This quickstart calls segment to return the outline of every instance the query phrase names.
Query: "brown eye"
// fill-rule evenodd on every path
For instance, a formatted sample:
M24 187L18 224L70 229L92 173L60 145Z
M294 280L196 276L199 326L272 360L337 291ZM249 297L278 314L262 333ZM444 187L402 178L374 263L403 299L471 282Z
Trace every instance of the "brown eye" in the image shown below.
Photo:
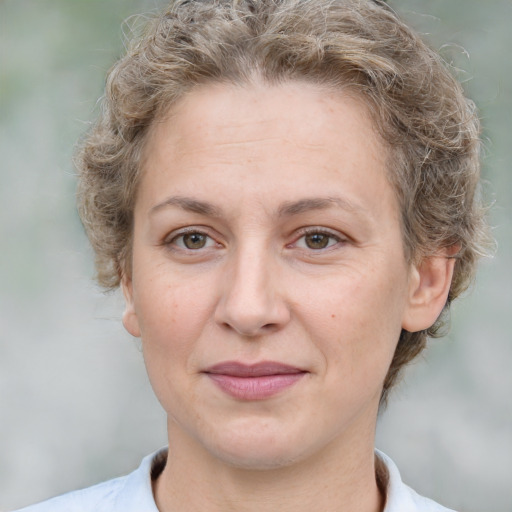
M181 251L181 254L191 256L193 252L201 253L210 249L218 248L222 247L213 238L206 233L201 231L195 231L191 229L180 234L176 234L164 241L164 245L168 246L170 250Z
M305 235L305 243L308 248L313 249L323 249L329 245L329 241L333 238L331 236L321 233L313 233Z
M194 250L195 249L200 249L205 247L208 239L206 235L199 233L189 233L181 236L183 245L188 249Z

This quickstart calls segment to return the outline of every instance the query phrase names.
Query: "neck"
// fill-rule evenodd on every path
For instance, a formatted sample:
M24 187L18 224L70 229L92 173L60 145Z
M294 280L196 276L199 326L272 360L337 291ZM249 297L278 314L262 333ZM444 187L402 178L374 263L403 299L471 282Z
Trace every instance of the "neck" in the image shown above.
M346 446L338 440L325 447L322 452L298 462L272 469L258 470L235 467L207 454L190 439L183 437L178 439L173 431L171 446L166 466L153 488L158 509L162 512L194 512L198 510L205 512L267 512L278 510L282 512L304 512L314 510L333 512L355 511L362 512L379 512L383 510L384 498L377 485L373 447L373 435L370 442L353 442Z

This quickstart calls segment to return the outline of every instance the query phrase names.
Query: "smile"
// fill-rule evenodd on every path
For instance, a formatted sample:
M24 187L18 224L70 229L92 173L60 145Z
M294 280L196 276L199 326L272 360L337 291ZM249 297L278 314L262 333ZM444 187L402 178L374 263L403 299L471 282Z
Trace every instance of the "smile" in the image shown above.
M249 365L233 361L228 361L210 367L204 373L225 393L240 400L261 400L269 398L292 386L301 380L308 372L295 367L275 362L265 362Z

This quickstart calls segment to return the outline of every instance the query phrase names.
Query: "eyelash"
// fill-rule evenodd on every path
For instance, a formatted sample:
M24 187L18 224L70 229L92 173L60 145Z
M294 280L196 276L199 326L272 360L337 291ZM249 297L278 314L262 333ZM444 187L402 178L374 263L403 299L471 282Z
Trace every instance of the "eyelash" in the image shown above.
M318 252L327 250L341 243L346 242L346 239L332 232L325 229L319 228L307 228L302 231L300 235L291 245L296 246L299 241L306 238L307 236L316 235L320 235L324 236L328 238L327 246L318 248L302 247L301 249L309 251ZM329 240L335 241L334 243L330 243Z
M319 252L327 250L347 240L325 229L317 228L307 228L300 231L300 236L295 239L295 241L287 245L287 249L295 247L305 251ZM179 250L189 252L198 252L203 249L207 249L220 244L205 231L197 228L190 228L171 235L163 244L175 250ZM325 247L308 247L305 241L303 247L297 247L299 242L309 236L317 235L328 238ZM187 247L183 239L188 235L197 235L201 237L205 237L204 245L194 248ZM177 243L181 238L182 244Z
M189 228L173 234L164 241L163 245L167 246L174 250L178 250L190 252L197 252L201 249L212 247L214 245L219 245L207 232L197 228ZM196 248L190 248L185 246L183 239L188 235L198 235L206 238L205 246ZM181 245L176 242L182 238L182 243Z

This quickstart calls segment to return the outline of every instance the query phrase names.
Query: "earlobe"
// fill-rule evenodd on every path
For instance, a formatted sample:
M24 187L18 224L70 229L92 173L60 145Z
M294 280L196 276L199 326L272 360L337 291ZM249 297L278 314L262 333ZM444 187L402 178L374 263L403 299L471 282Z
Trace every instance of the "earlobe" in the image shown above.
M122 289L125 300L125 307L123 315L123 325L130 334L135 337L141 337L140 327L135 310L133 295L133 284L131 278L125 275L123 275L121 282Z
M404 314L402 328L410 332L415 332L427 329L433 325L441 313L446 303L451 284L456 259L452 255L458 251L449 248L438 254L423 259L419 264L414 266L411 271L408 304Z

